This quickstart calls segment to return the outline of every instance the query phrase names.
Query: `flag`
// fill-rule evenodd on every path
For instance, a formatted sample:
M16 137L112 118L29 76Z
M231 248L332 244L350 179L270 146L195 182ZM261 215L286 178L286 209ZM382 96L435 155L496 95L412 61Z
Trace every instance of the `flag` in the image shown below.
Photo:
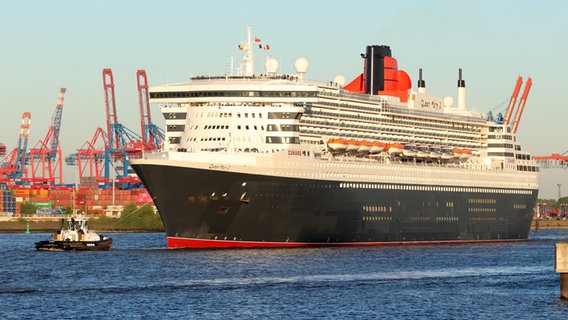
M261 42L261 39L255 37L255 40L254 41L258 43Z
M239 50L243 50L244 49L242 44L239 44L238 47Z

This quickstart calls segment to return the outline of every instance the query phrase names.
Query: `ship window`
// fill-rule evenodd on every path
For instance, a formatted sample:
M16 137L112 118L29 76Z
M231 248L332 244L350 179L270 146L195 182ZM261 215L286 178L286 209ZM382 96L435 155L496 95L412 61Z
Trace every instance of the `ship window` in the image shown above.
M166 119L186 119L186 113L164 113L165 120Z

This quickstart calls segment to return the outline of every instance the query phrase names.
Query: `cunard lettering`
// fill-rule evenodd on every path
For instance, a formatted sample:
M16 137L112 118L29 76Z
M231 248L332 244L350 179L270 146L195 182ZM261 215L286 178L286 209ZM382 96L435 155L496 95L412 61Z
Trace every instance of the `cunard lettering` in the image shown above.
M300 156L302 155L302 151L298 150L288 150L288 155L295 156Z

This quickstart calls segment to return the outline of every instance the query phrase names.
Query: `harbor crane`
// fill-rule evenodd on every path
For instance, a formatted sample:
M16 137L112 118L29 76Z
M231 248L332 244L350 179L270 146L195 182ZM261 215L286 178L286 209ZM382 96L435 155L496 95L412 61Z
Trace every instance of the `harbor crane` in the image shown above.
M31 121L31 112L24 112L22 116L18 142L18 146L7 155L0 164L0 178L5 179L18 179L27 178L26 157Z
M151 116L151 112L149 98L149 87L145 70L137 70L136 74L138 91L139 103L141 119L141 130L143 143L146 150L154 150L161 149L165 134L159 127L152 123Z
M511 130L513 134L517 132L518 127L526 102L529 93L532 85L532 78L529 77L526 84L518 106L515 114L513 122L511 123L511 117L513 113L519 92L522 85L523 81L521 76L519 76L512 96L509 103L503 123L507 125L511 125Z
M68 165L78 166L78 178L82 185L89 179L96 183L104 183L105 181L104 175L105 147L108 146L108 134L100 127L98 127L91 139L86 141L77 152L67 156L65 160Z
M59 138L63 109L63 104L66 91L66 88L60 88L56 108L52 117L51 124L44 139L39 141L29 152L29 160L31 167L32 183L46 185L63 184L62 153L59 142Z
M138 157L143 153L144 147L140 136L135 133L118 122L117 116L113 74L111 69L107 68L102 71L103 79L103 83L105 98L105 104L108 140L108 144L105 148L105 179L110 182L110 172L111 166L115 168L115 172L119 173L114 165L116 161L122 161L122 174L118 174L117 179L129 182L132 180L129 176L129 163L128 161L129 157Z
M536 160L540 167L544 169L552 169L557 168L568 169L568 155L566 155L568 151L563 152L565 153L560 154L556 153L546 156L533 156L533 159Z

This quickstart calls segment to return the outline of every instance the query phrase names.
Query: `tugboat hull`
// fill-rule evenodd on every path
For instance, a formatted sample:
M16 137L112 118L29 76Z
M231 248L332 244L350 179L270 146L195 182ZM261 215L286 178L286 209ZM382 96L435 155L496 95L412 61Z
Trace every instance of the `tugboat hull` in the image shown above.
M39 251L100 251L109 250L112 245L112 238L107 238L99 241L62 241L48 240L40 241L35 243L35 248Z

